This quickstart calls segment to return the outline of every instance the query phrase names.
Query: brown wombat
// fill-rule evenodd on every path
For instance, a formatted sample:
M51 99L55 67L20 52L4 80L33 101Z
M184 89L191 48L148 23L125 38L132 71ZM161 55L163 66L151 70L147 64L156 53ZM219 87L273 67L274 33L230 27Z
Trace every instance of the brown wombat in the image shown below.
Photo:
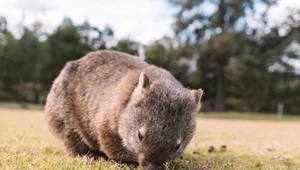
M129 163L137 163L145 169L158 169L166 162L173 159L182 153L194 134L196 126L196 122L195 115L198 111L200 107L200 100L203 93L201 89L197 90L190 90L183 87L170 73L163 69L150 65L138 58L124 53L111 51L99 51L90 53L78 60L68 62L54 82L47 99L45 109L47 121L50 126L51 131L63 142L67 152L71 155L102 154L109 158L118 162Z

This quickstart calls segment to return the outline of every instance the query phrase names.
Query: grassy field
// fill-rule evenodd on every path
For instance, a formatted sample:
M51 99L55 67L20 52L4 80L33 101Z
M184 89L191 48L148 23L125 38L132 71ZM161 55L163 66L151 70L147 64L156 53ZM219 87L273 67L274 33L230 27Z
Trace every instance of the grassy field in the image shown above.
M256 120L261 121L259 120L266 121L264 120L281 121L296 121L300 122L300 116L298 115L285 114L281 117L278 117L276 113L260 113L242 112L225 112L220 114L220 113L211 112L205 113L206 112L198 114L199 119L200 118L205 118L230 119L252 120Z
M257 169L284 170L288 169L295 170L300 170L300 121L296 121L297 119L272 120L272 119L257 120L258 118L250 120L245 120L235 119L231 112L231 116L223 116L224 119L219 119L213 114L210 116L199 114L197 132L182 158L179 158L170 163L166 169L189 169L193 170L210 169L222 169L235 170ZM128 169L132 168L109 161L101 159L96 161L85 157L80 157L72 158L65 155L61 144L48 132L45 124L42 110L28 110L13 108L0 108L0 169L10 170L13 169L98 169L102 170ZM220 152L219 149L222 144L227 146L227 152ZM210 145L215 146L216 151L209 154L208 149Z

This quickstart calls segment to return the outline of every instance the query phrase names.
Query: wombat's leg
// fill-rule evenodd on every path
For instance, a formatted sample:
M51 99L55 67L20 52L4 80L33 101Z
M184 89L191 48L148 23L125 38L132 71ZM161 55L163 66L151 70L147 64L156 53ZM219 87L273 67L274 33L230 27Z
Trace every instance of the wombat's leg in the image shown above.
M128 166L130 166L136 168L139 166L138 162L134 161L121 161L118 163L124 164Z
M67 153L71 155L71 156L75 156L80 155L78 156L86 155L92 152L90 150L89 148L84 142L81 137L76 130L68 129L66 133L64 134L66 135L64 140L64 144L66 148Z
M103 153L104 152L98 151L91 151L91 154L89 156L93 157L95 161L96 160L100 158L104 158L106 160L110 159L107 157L108 156Z
M48 112L48 122L50 126L50 129L54 134L57 137L62 141L68 154L72 155L73 156L80 155L84 155L89 153L89 149L87 145L84 142L78 132L74 127L74 123L72 124L70 120L68 122L67 120L64 116L60 116L64 114L53 114L58 112Z

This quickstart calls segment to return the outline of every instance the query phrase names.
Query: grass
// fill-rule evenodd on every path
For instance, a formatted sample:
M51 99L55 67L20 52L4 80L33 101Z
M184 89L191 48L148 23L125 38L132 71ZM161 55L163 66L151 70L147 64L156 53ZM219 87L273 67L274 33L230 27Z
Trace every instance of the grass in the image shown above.
M44 105L40 104L34 104L23 102L0 102L0 108L5 108L18 109L16 108L23 109L29 109L38 110L42 110L44 109Z
M300 121L300 117L299 115L283 114L283 116L282 117L278 117L276 113L260 113L242 112L229 112L219 113L211 112L205 113L207 112L203 112L198 115L201 118L209 118L228 119L236 119L255 120L265 120L284 121Z
M288 169L295 170L300 170L300 123L294 120L286 119L283 121L263 120L257 121L257 118L250 120L228 119L231 117L226 117L226 119L218 119L214 116L200 115L198 119L198 127L195 135L182 158L178 158L169 164L167 169L171 170L176 169L204 170L209 169L245 170L268 169L284 170ZM52 136L47 130L42 110L33 110L13 108L0 108L0 169L8 170L13 169L98 169L102 170L129 169L133 168L110 161L106 161L102 159L95 161L86 157L80 157L72 158L65 155L61 143ZM219 151L220 145L226 145L228 149L223 153ZM209 154L208 149L210 145L215 146L216 151ZM233 115L237 113L231 113L227 115Z

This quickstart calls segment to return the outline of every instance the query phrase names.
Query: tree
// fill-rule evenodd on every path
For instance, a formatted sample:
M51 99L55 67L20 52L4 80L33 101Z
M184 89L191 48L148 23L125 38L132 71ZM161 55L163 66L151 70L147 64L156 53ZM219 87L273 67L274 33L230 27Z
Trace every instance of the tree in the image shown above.
M89 50L99 50L108 49L107 44L113 36L113 30L108 26L107 26L102 30L101 30L96 27L91 25L86 21L81 25L77 26L77 29L79 33L81 38L81 42L89 47Z
M294 58L299 59L300 53L298 49L300 45L300 36L299 31L300 25L296 15L292 14L287 18L285 23L283 23L284 27L280 26L271 28L269 32L263 34L254 32L251 36L244 36L244 39L238 41L240 45L239 48L242 51L240 56L232 60L227 68L227 78L230 82L231 88L238 92L233 94L234 97L241 97L244 111L276 111L277 105L280 102L289 103L285 110L296 113L299 112L299 109L290 110L295 106L298 99L293 97L292 93L295 93L300 85L299 80L299 75L288 60ZM285 29L286 34L280 34L280 29Z
M39 22L35 22L28 27L24 27L20 39L16 39L7 29L7 23L5 18L0 17L0 66L1 70L0 75L0 99L19 101L36 102L42 102L53 81L57 76L67 61L78 59L91 50L106 49L107 43L113 35L113 31L108 27L101 31L98 28L90 26L86 21L82 26L75 26L70 18L65 18L58 28L50 35L43 33L42 28L42 24ZM95 37L95 32L97 33Z
M193 70L190 70L191 63L190 60L192 55L192 51L190 47L183 44L179 44L181 43L175 39L164 37L164 38L155 42L146 48L145 56L145 60L149 63L166 69L171 72L174 77L178 80L185 86L190 87L194 87L194 83L190 83L193 81L192 76L189 76ZM192 79L187 79L187 77L189 77Z
M52 82L58 75L60 71L63 67L67 61L78 59L84 55L89 51L89 46L81 41L81 36L77 29L73 24L70 18L65 18L61 25L48 37L48 44L49 48L48 55L49 55L47 61L46 60L47 65L45 69L45 72L43 72L44 76L44 81L48 84L52 84Z
M32 99L34 103L38 103L41 96L42 87L45 83L43 81L43 76L45 67L45 63L47 54L47 46L46 42L40 41L40 37L44 34L41 29L42 29L42 23L38 22L33 23L32 28L24 28L24 32L22 36L18 41L20 53L23 55L20 55L18 60L21 64L19 68L20 74L23 78L23 83L28 83L31 87L33 99Z
M226 86L225 69L232 57L237 57L239 54L237 41L235 41L235 37L239 36L244 34L238 34L242 31L245 30L250 33L254 32L255 30L248 27L246 20L246 12L250 11L253 13L257 13L255 6L256 4L266 6L266 10L260 14L265 22L266 18L266 13L268 8L274 4L277 0L262 0L258 1L250 0L242 0L240 1L234 0L169 0L171 4L172 4L179 8L179 11L176 15L176 20L174 26L176 34L182 39L183 39L198 47L197 51L199 54L199 66L203 65L204 62L209 62L210 70L213 70L213 74L216 83L215 87L216 91L215 104L215 111L225 111L225 92ZM209 7L213 10L206 10L205 7Z
M4 89L13 96L7 98L10 98L16 100L25 100L32 101L36 103L38 102L40 96L41 88L42 71L44 66L44 58L46 51L43 47L43 42L39 42L39 38L42 34L41 29L42 24L36 22L32 25L32 29L26 28L26 26L23 30L23 34L19 40L16 39L7 31L4 32L2 39L5 43L2 42L2 47L0 51L0 56L2 61L1 70L3 70L1 76L0 76L4 83ZM24 95L25 91L29 91L26 93L32 93L32 95Z
M6 28L4 29L3 29L1 33L0 54L0 86L3 94L1 96L9 100L17 100L19 99L19 95L18 91L15 87L15 85L22 81L22 77L18 74L19 70L19 64L17 56L20 56L21 54L19 50L18 42Z
M129 39L120 39L122 40L118 40L117 44L110 49L115 50L128 53L132 55L138 56L139 54L139 50L140 44L137 42L133 41Z

